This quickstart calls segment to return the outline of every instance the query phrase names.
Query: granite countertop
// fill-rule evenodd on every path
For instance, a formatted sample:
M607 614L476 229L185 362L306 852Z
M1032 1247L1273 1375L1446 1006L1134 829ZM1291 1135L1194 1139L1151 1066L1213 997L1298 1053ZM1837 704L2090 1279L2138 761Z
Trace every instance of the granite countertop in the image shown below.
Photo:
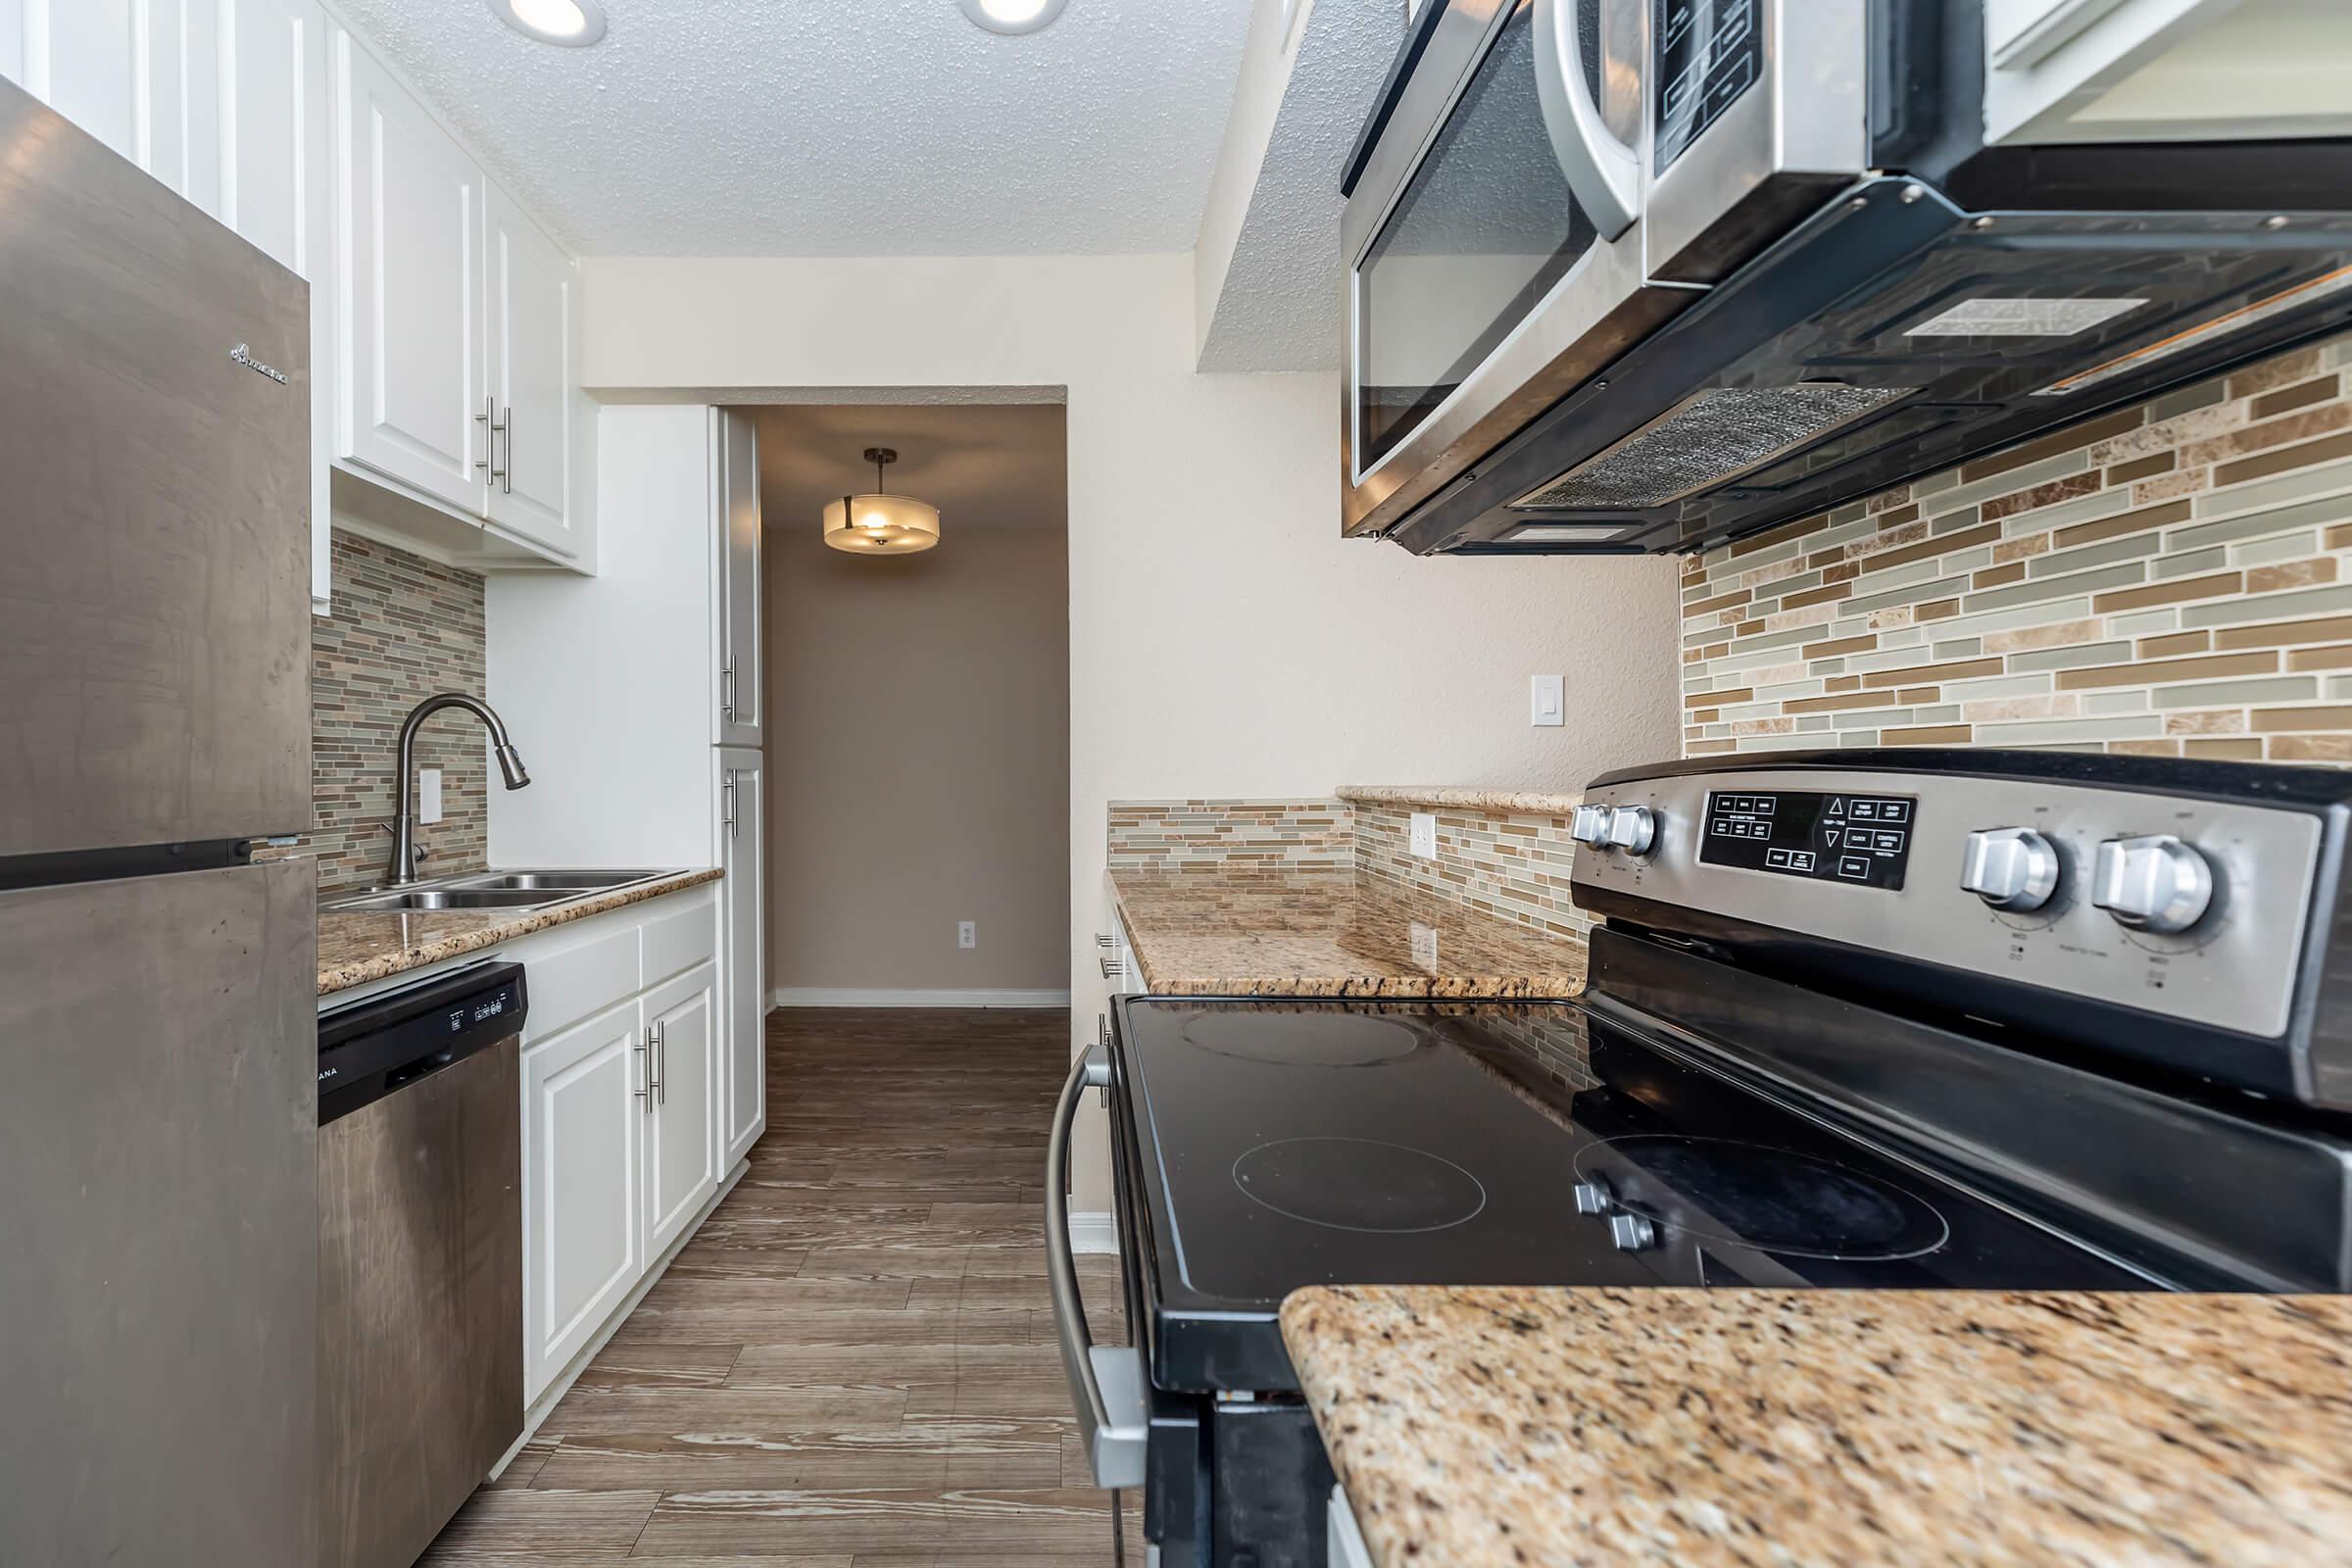
M703 867L560 904L535 908L418 911L321 910L318 916L318 955L319 996L376 980L723 877L721 869Z
M1133 942L1143 987L1153 994L1476 999L1558 999L1581 993L1586 975L1585 946L1382 880L1343 871L1298 873L1142 872L1120 869L1109 874L1114 897Z
M2037 1293L1362 1288L1314 1288L1292 1295L1281 1311L1284 1337L1375 1564L1494 1565L1653 1563L1745 1565L2201 1563L2306 1565L2352 1555L2352 1298Z
M1340 799L1353 803L1434 808L1455 808L1488 813L1570 816L1583 800L1581 792L1551 792L1470 786L1417 786L1345 785L1333 792Z

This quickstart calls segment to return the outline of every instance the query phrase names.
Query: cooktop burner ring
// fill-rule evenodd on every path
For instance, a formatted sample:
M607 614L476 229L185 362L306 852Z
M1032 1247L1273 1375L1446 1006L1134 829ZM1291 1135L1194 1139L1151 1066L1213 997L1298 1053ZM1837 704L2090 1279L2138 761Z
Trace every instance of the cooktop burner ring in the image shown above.
M1423 1031L1404 1022L1338 1008L1264 1010L1243 1007L1196 1013L1184 1022L1180 1035L1189 1045L1215 1054L1274 1064L1320 1068L1373 1067L1411 1056L1430 1045Z
M1454 1228L1475 1218L1489 1203L1486 1188L1473 1173L1443 1155L1381 1140L1335 1136L1286 1139L1258 1145L1237 1157L1231 1169L1236 1187L1252 1201L1282 1216L1326 1228L1367 1234L1419 1234ZM1386 1162L1367 1171L1367 1161Z
M1787 1256L1856 1262L1897 1261L1938 1251L1950 1238L1949 1222L1934 1203L1883 1178L1838 1161L1789 1149L1728 1138L1637 1133L1603 1140L1577 1152L1576 1176L1605 1187L1609 1208L1639 1215L1661 1228L1699 1240Z

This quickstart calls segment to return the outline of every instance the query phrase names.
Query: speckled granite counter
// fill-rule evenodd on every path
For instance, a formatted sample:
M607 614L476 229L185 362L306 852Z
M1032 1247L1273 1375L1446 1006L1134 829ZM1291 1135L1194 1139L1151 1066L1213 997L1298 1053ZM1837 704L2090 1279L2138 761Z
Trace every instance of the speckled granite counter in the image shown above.
M539 908L425 911L321 911L318 918L318 992L322 995L414 969L560 925L721 878L720 868L686 870L658 880Z
M1156 994L1479 999L1556 999L1581 993L1586 973L1585 947L1382 879L1346 872L1277 874L1155 873L1119 869L1109 878L1117 906L1131 935L1145 989Z
M2312 1564L2352 1558L2352 1298L1972 1293L1349 1288L1302 1290L1283 1306L1284 1337L1376 1565L1735 1564Z
M1343 785L1333 793L1348 803L1442 809L1456 809L1490 813L1569 816L1583 800L1581 792L1537 791L1476 786L1405 786Z

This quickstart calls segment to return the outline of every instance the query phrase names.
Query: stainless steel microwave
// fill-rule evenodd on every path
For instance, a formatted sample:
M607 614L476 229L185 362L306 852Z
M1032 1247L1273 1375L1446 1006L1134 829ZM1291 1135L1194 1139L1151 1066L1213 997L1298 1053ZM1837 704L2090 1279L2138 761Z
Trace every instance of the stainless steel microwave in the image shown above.
M1342 416L1344 527L1428 553L1549 553L1700 548L1871 493L2352 321L2352 138L1988 145L1984 136L1984 20L1980 0L1431 0L1412 26L1347 171L1343 230L1348 354Z

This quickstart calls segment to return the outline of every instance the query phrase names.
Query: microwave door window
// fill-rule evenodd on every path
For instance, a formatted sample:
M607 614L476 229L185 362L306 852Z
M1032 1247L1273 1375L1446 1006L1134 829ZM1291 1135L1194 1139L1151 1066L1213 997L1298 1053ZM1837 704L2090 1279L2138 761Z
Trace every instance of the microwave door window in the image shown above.
M1538 95L1532 5L1521 3L1469 84L1356 269L1355 383L1358 471L1367 472L1409 435L1535 308L1594 241L1594 227L1577 207L1557 160Z

